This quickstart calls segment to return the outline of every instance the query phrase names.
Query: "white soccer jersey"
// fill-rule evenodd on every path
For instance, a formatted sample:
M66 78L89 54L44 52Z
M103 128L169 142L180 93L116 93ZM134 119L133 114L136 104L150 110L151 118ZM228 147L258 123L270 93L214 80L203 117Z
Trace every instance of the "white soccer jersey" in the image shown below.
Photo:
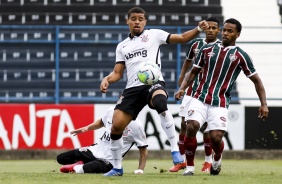
M128 79L126 87L127 88L144 85L144 84L139 81L137 75L139 65L147 61L157 63L161 69L160 49L160 45L165 44L169 35L169 33L165 31L157 29L151 29L149 30L144 30L140 36L135 36L132 38L129 37L117 45L116 52L116 63L125 62L125 66L127 70L127 79ZM159 79L160 81L164 81L162 74Z
M105 129L105 131L103 135L100 139L98 143L92 146L87 147L92 153L96 158L101 158L106 159L111 162L113 158L111 153L110 144L110 135L112 123L112 119L114 111L114 107L108 109L105 115L102 119ZM122 156L124 156L130 149L135 143L137 147L147 147L148 145L147 143L143 125L139 119L134 120L136 121L131 121L129 125L127 126L123 132L123 143Z

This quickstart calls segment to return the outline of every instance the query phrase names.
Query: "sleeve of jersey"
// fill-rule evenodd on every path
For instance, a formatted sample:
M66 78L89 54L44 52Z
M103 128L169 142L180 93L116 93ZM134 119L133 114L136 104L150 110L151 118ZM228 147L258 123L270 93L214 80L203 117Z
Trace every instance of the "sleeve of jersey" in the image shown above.
M243 52L239 52L240 56L240 64L243 71L246 76L249 77L254 76L252 75L256 74L256 71L254 67L253 62L251 58L247 53Z
M146 135L144 129L144 127L143 127L141 122L137 119L134 121L137 121L135 125L136 125L134 129L134 132L131 132L133 137L134 141L135 142L137 147L147 147L148 145L146 139Z
M110 107L109 110L108 108L105 114L102 118L102 123L103 121L104 126L106 126L108 119L109 118L112 122L112 119L114 111L114 107Z
M121 48L122 48L121 44L118 44L117 48L116 49L116 63L123 62L125 61L121 52Z
M205 47L206 46L202 47L197 55L193 66L197 67L198 68L202 68L204 65L205 64L204 59L204 49Z
M193 40L192 42L188 44L188 47L186 55L186 59L188 60L192 60L194 56L193 53L193 46L195 42Z
M154 34L154 39L155 37L157 41L158 39L159 44L166 44L168 43L168 39L170 35L171 34L163 30L157 29L151 29L151 33Z

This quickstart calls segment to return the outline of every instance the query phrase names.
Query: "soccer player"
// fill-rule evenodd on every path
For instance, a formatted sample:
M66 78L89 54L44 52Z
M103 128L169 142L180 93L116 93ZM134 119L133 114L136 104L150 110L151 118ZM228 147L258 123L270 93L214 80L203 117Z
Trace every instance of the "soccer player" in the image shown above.
M200 49L204 45L217 43L221 42L217 38L220 31L219 22L218 18L212 17L208 17L206 20L209 25L209 28L205 30L206 38L196 38L190 43L186 54L186 58L183 64L180 75L178 81L178 85L180 86L186 74L191 67L194 60ZM188 107L197 86L200 75L194 81L186 90L186 94L183 99L180 108L179 115L181 118L181 127L179 135L179 140L178 144L180 152L184 160L186 160L184 144L184 140L186 129L186 124L185 117L188 112ZM201 172L209 172L212 160L212 149L210 143L210 139L208 131L206 129L208 123L205 123L200 130L203 134L204 145L205 153L205 161L202 168ZM181 169L186 169L186 162L178 164L169 169L170 172L177 172Z
M195 78L200 72L202 70L202 76L192 100L188 108L188 113L185 119L188 120L186 132L186 136L184 142L187 162L187 166L183 174L184 175L193 175L195 170L194 163L194 158L197 145L196 133L203 124L207 122L207 128L209 132L214 153L212 164L210 171L210 175L218 175L221 170L222 153L224 148L224 143L222 138L227 130L228 122L227 123L228 108L230 101L230 92L239 74L242 70L247 77L253 82L261 104L258 117L263 119L265 121L268 116L268 109L266 101L266 95L264 86L259 76L254 67L252 60L248 54L239 47L235 45L237 39L240 35L242 27L240 22L237 20L232 18L225 21L221 33L222 39L222 43L212 44L214 45L206 45L201 48L197 56L192 69L185 77L178 92L175 95L175 99L179 100L184 94L185 89L190 85L191 85Z
M121 150L123 145L121 138L123 130L130 122L136 118L144 106L148 104L150 108L155 109L159 115L162 127L166 134L171 146L171 152L174 165L184 162L183 161L178 149L175 127L173 117L167 107L167 93L165 89L165 83L163 78L161 75L158 82L152 85L146 85L140 82L137 77L138 67L141 64L147 61L155 62L157 64L161 67L160 53L160 45L167 44L186 43L194 38L204 29L208 28L206 21L201 21L195 29L185 32L182 34L171 34L165 31L157 29L144 30L147 21L146 18L146 13L141 7L134 7L128 11L127 22L130 32L129 37L119 43L116 49L116 63L112 72L102 80L100 87L101 92L106 93L108 90L110 84L116 82L121 79L125 68L127 71L127 84L116 105L113 117L113 124L111 130L111 148L114 160L113 164L114 168L103 176L122 176L123 172L121 156L122 156Z
M61 172L66 173L72 172L79 173L105 173L109 171L113 168L113 157L110 150L110 132L112 125L112 119L114 111L114 107L110 107L107 111L103 117L88 125L84 127L75 130L70 133L76 135L91 130L96 130L100 128L105 127L105 131L99 141L91 146L72 150L62 153L57 156L57 163L64 165L60 169ZM146 137L143 125L139 119L134 120L125 129L122 136L123 146L122 151L122 158L129 151L134 144L139 148L140 157L139 158L139 164L138 168L133 172L136 174L143 174L146 163L147 157L147 146Z

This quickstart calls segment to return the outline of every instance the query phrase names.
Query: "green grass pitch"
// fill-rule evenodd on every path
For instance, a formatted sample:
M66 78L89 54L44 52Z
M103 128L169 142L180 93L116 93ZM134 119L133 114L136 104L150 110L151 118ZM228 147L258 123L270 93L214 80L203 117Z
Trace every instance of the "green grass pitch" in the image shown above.
M97 184L145 184L179 184L183 183L198 184L230 184L234 183L262 184L281 183L282 179L282 160L223 160L221 173L217 176L212 176L207 173L200 172L201 166L203 160L195 160L196 168L194 176L182 176L182 170L177 173L171 173L167 171L172 165L172 160L148 160L145 170L145 174L141 175L137 175L133 174L133 170L138 166L138 160L125 160L123 161L124 173L123 177L103 177L102 174L67 174L59 172L60 165L54 160L0 160L0 183L7 184L50 184L69 184L73 183L78 184L90 183Z

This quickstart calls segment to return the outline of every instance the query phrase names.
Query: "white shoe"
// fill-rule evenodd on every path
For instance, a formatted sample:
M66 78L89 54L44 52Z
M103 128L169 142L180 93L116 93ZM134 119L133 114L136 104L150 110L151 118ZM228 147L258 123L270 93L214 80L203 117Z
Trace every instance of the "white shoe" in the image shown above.
M214 161L214 159L212 163L212 168L215 170L217 170L220 165L221 167L222 155L221 157L218 161Z
M186 168L183 173L182 175L185 176L190 176L194 175L194 173L195 167L193 166L186 166Z

